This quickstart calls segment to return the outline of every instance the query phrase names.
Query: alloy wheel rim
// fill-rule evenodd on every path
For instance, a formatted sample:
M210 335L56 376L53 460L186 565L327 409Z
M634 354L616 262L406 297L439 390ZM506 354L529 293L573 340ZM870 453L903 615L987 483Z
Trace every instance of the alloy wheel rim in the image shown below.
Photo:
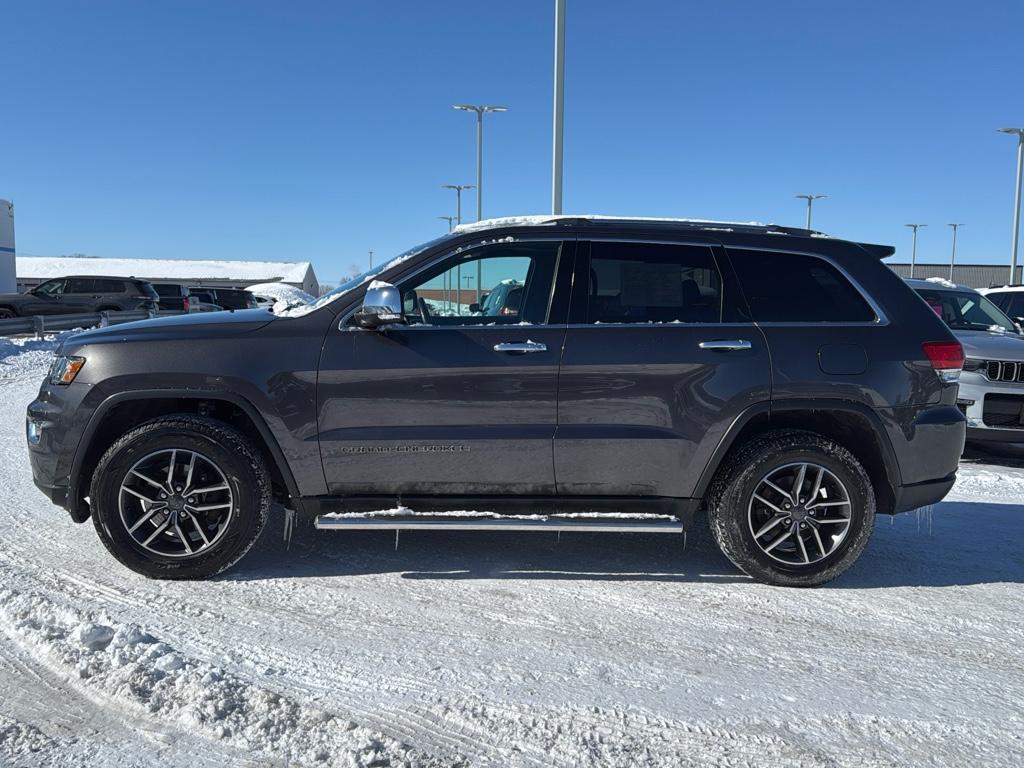
M234 513L234 500L232 491L224 473L216 463L203 454L186 449L170 448L151 453L136 462L125 475L119 488L119 510L121 522L136 545L149 552L162 557L180 558L196 556L214 546L226 531Z
M762 552L777 561L791 567L806 567L820 562L836 552L847 538L852 521L852 506L849 492L841 480L824 466L810 462L795 462L770 470L758 483L748 505L748 526L755 542Z

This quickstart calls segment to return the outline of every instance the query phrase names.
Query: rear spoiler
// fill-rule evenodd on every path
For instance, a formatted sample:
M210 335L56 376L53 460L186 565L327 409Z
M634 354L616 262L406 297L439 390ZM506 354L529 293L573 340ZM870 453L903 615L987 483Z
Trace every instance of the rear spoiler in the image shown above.
M863 243L857 243L857 245L870 255L879 259L883 259L894 255L896 249L894 246Z

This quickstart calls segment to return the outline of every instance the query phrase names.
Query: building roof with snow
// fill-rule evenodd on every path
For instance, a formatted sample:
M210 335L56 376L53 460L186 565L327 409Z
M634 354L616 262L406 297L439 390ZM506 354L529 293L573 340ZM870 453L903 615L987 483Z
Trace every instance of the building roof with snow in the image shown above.
M76 256L56 257L18 256L16 262L18 286L32 286L52 278L70 275L100 275L134 277L152 282L175 282L193 286L204 285L215 287L244 287L256 283L279 282L295 286L315 296L319 294L319 286L312 265L308 262L211 260L167 259L131 259Z

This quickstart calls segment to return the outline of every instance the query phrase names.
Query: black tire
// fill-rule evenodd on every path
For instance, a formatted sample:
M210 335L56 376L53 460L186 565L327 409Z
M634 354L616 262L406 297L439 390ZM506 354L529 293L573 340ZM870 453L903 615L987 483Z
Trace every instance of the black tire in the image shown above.
M17 313L13 309L6 307L0 307L0 319L12 319L17 317Z
M121 307L115 306L105 306L97 309L96 312L112 312L121 311Z
M873 486L863 467L853 454L840 445L815 433L795 430L779 430L755 437L731 453L716 475L706 499L711 532L723 553L742 571L757 580L771 585L805 587L821 585L841 575L860 557L871 535L874 525L876 502ZM849 526L840 544L824 558L809 564L790 564L780 562L758 545L748 513L753 495L763 479L776 470L801 462L809 462L830 471L845 487L850 501Z
M268 518L271 498L269 474L261 453L243 433L228 425L212 419L184 414L159 418L132 429L109 448L100 460L93 475L90 491L90 501L93 521L101 540L114 557L130 569L151 578L168 579L202 579L221 573L241 559L257 540ZM129 533L120 513L121 485L136 462L148 455L173 448L198 452L214 463L224 476L230 488L232 507L222 533L208 548L194 555L165 557L143 548Z

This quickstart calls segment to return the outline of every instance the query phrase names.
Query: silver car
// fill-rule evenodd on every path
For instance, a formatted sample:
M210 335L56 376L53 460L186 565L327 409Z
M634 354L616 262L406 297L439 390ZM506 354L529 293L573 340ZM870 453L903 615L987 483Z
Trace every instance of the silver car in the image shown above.
M963 346L966 359L959 386L958 405L968 418L967 439L981 441L1024 442L1024 337L1020 328L987 298L974 289L936 278L926 280L910 279L906 281L946 323Z

